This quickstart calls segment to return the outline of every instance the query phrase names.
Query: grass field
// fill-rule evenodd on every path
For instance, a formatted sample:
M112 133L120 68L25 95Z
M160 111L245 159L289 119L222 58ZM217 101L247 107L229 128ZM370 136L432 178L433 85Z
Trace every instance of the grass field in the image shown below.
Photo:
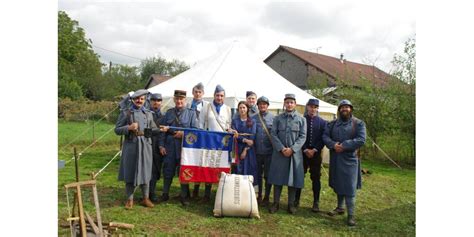
M287 189L283 191L280 211L275 214L269 214L267 208L260 208L260 219L233 218L216 218L212 216L213 203L203 205L193 201L189 207L182 207L178 200L171 200L165 204L160 204L151 209L136 205L131 211L123 208L125 199L124 183L117 181L117 176L120 158L118 157L97 178L102 217L103 221L114 221L134 224L135 228L131 231L119 230L119 233L126 235L162 235L166 234L235 235L303 235L307 236L320 235L330 236L334 235L415 236L415 169L406 167L402 171L388 163L363 161L362 167L371 171L371 175L363 175L362 189L358 191L356 205L356 218L358 226L349 228L345 223L346 216L330 217L321 213L315 214L310 211L312 201L311 182L307 174L305 181L305 188L302 194L301 206L295 215L291 215L286 212ZM89 180L91 172L97 172L115 155L119 148L119 138L111 131L93 146L83 153L79 162L80 180ZM72 146L63 147L70 142L79 134L85 134L73 142L79 152L92 142L92 130L86 131L93 123L65 122L60 121L58 131L59 159L70 160L72 156ZM68 214L64 184L75 182L74 169L74 162L70 162L62 169L58 170L58 235L69 235L69 228L64 228ZM323 171L320 208L327 211L335 208L336 196L327 184L327 177ZM94 213L91 191L87 190L83 192L85 208L90 214ZM95 136L97 139L115 125L100 122L95 128ZM176 178L170 192L171 197L180 193ZM160 180L156 190L161 194L162 180ZM138 189L134 198L141 199L141 193ZM71 202L73 194L68 195Z

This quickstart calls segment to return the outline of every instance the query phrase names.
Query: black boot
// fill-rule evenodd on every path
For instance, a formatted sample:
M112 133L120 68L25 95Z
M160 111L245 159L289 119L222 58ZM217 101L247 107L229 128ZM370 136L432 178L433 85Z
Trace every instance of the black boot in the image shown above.
M267 196L265 196L262 201L261 204L261 206L265 207L269 205L269 197Z
M153 180L150 181L149 190L149 199L153 202L157 202L158 199L155 191L156 187L156 185L157 181Z
M192 194L192 198L194 199L198 199L199 197L199 191L200 185L198 184L196 185L195 183L194 188Z
M347 222L348 225L351 226L355 226L356 224L355 220L353 215L348 215Z
M269 213L272 214L278 211L279 209L279 203L273 203L269 209Z
M288 213L289 213L293 215L294 214L295 214L297 209L296 209L295 205L294 205L290 203L288 205L288 211L287 209Z
M185 197L180 197L180 203L184 206L189 206L190 204L189 199L187 197L183 198Z
M163 193L161 197L159 199L158 197L157 203L160 203L165 202L169 200L169 194L167 193Z
M313 202L313 206L311 210L311 211L316 213L320 212L319 206L318 202Z
M333 210L327 213L330 216L340 215L344 214L345 211L344 208L340 208L338 207Z
M295 194L294 208L295 207L299 207L300 203L300 198L302 190L303 189L297 188Z
M151 190L149 194L149 198L152 202L156 203L158 200L156 193L153 191L152 193Z

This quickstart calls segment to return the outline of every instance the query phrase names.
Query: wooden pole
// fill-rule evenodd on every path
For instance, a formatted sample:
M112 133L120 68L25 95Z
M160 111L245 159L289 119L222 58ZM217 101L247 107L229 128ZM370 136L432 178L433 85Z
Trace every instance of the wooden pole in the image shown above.
M94 202L96 211L96 217L98 225L99 231L100 236L104 236L102 223L100 210L98 194L96 185L95 184L92 186ZM93 180L96 180L94 179L95 175L93 171L91 174Z
M95 224L91 216L86 212L85 211L85 215L89 223L93 230L96 235L101 236L99 231L99 227Z
M76 182L79 182L79 175L78 162L78 158L77 154L76 147L74 147L74 154L75 166Z
M78 159L76 147L73 148L74 153L75 169L75 176L76 182L79 182L79 174L78 163ZM77 193L75 193L73 200L72 217L75 217L75 210L77 199Z
M96 142L95 135L95 124L93 121L92 130L93 138L93 142Z
M87 232L85 220L84 211L82 203L82 199L81 190L80 186L77 186L76 189L77 193L79 214L80 226L81 236L83 237L87 237Z

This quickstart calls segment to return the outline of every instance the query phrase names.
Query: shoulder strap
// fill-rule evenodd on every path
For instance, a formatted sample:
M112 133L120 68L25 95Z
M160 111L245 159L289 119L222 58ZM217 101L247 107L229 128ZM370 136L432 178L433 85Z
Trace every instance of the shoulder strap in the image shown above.
M132 113L130 109L127 109L126 111L127 119L129 126L132 122L133 124L133 118Z
M224 131L225 133L226 130L219 121L218 118L217 112L215 111L213 107L209 104L210 108L213 113L215 117L215 119L218 125L221 127L222 131Z
M178 127L181 127L182 125L176 109L174 109L175 117L175 122L177 123Z
M333 134L332 136L334 125L335 127L336 120L332 120L334 121L329 122L329 126L330 128L329 132L329 136L332 140L333 138L332 139Z
M262 118L259 111L258 113L257 111L257 114L264 130L267 136L272 144L273 146L273 142L269 132L265 123Z
M354 139L355 137L355 133L357 122L358 119L354 117L353 116L352 123L352 129L351 138Z

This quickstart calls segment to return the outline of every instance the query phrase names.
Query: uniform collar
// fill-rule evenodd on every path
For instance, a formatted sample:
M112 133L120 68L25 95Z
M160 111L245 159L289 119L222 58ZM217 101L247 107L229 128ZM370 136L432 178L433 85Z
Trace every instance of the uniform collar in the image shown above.
M290 117L288 116L295 117L296 115L296 110L292 110L294 111L288 113L288 112L285 111L284 114L286 117Z
M131 111L136 112L145 112L146 110L147 109L143 106L139 108L134 105L136 104L132 104L130 108Z

